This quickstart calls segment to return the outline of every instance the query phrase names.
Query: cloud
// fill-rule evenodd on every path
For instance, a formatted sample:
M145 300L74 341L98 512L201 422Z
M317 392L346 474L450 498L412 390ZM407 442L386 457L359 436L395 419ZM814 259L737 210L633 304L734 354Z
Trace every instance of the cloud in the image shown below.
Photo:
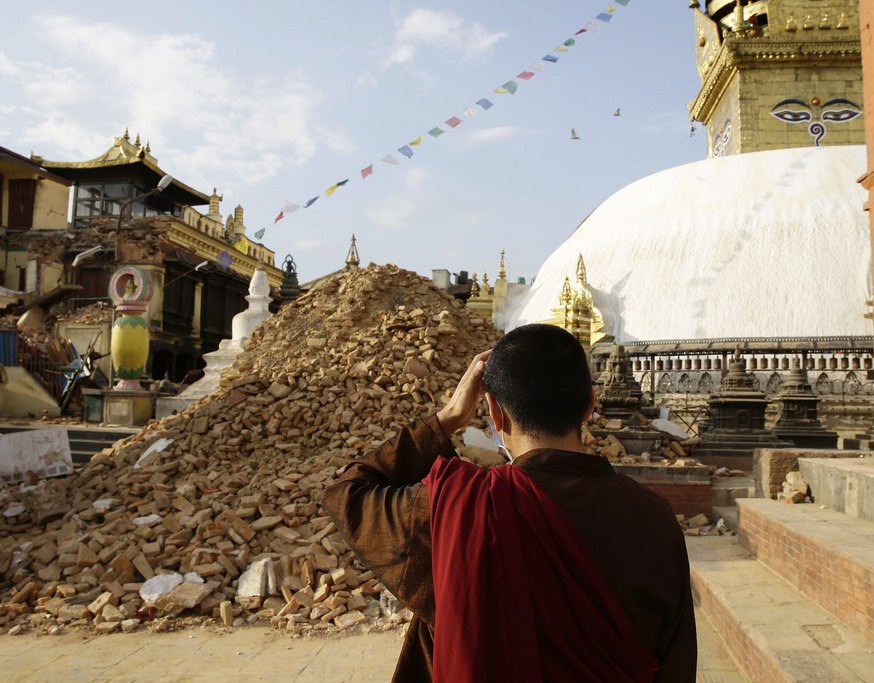
M307 238L299 238L292 243L293 249L297 251L308 251L319 250L333 246L333 243L322 240Z
M297 69L275 77L253 78L223 64L220 45L193 33L145 33L107 22L89 22L65 16L36 16L34 36L57 52L64 67L11 60L0 52L0 84L13 83L34 110L19 132L21 139L49 150L34 149L39 153L63 154L78 159L95 157L107 148L111 134L119 135L129 125L132 136L138 131L165 168L195 187L223 186L227 189L265 181L292 165L303 166L322 149L345 155L354 150L354 142L327 117L327 94Z
M358 78L355 83L355 87L358 88L375 87L378 83L378 79L373 73L369 71L364 71Z
M507 35L503 32L491 32L477 22L467 22L451 12L418 8L414 10L398 23L394 38L395 42L382 62L383 69L395 64L408 64L414 61L418 48L425 46L456 53L461 61L480 57L491 52L498 41Z
M526 128L509 126L494 127L478 129L467 131L461 136L461 140L468 146L477 146L517 138L534 133L535 131Z

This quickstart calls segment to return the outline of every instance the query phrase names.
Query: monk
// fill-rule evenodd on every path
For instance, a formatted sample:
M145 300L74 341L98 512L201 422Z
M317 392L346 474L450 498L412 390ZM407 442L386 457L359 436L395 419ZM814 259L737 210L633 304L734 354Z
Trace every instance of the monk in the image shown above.
M411 424L366 457L350 466L340 481L326 490L323 505L357 556L414 615L393 677L394 683L579 683L695 683L697 658L696 629L684 537L667 501L629 478L615 473L607 459L584 452L580 427L593 411L594 395L585 353L570 333L550 325L527 325L508 332L492 349L476 356L446 406L435 415ZM488 471L460 459L448 437L467 427L484 393L495 432L500 434L511 462Z

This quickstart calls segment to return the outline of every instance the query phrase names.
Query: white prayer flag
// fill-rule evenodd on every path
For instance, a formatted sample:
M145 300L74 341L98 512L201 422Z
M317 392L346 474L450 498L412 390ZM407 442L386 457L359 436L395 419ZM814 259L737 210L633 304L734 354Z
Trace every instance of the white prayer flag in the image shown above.
M382 161L391 164L396 165L400 165L400 163L396 158L391 155L388 155L382 159Z

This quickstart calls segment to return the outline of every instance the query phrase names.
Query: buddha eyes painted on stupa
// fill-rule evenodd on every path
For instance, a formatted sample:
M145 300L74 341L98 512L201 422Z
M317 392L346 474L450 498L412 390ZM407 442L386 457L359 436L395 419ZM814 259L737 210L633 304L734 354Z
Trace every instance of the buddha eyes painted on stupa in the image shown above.
M805 123L810 122L808 132L814 139L816 145L818 146L827 133L826 123L845 123L854 119L862 114L862 107L847 99L843 98L832 99L822 104L820 98L813 98L809 104L799 99L787 99L780 102L772 108L770 113L773 117L791 124Z

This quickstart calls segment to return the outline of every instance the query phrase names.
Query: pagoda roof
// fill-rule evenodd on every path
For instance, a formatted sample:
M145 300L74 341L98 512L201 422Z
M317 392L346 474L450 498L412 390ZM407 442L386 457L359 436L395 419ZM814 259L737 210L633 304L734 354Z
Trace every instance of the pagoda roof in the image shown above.
M37 156L31 155L32 161L62 177L74 181L103 180L138 180L149 188L156 186L159 180L167 173L158 166L158 160L151 153L148 142L145 147L140 147L138 136L136 143L131 143L126 132L124 137L116 137L112 147L95 159L79 162L47 161ZM210 203L208 196L179 181L174 177L172 183L161 195L180 205L196 206Z

